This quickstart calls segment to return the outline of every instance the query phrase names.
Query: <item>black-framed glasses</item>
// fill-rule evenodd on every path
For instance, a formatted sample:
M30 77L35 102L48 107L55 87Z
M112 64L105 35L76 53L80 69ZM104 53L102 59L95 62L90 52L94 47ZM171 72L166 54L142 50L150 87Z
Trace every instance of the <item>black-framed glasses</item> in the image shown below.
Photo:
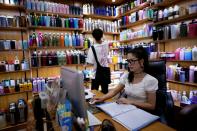
M138 61L138 59L132 60L134 59L127 59L126 61L130 64L135 64L136 61Z

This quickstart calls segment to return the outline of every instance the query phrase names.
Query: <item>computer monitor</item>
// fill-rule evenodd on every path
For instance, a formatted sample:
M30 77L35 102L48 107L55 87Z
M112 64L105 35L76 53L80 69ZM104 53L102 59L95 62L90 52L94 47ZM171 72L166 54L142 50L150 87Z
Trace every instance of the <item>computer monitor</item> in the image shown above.
M64 67L62 67L61 70L62 87L66 89L68 94L68 98L70 99L72 106L73 112L76 117L84 118L86 120L88 119L87 114L87 110L85 102L85 93L83 85L83 73L79 71L74 70Z

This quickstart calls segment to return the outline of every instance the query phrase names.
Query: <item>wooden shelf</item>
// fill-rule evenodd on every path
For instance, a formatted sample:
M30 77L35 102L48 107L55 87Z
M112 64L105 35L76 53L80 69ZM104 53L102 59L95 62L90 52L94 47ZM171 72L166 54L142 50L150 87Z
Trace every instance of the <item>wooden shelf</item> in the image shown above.
M20 70L16 71L12 71L0 72L0 74L13 73L24 72L31 71L29 70Z
M15 131L21 129L27 129L25 128L29 125L28 124L27 122L23 122L25 123L21 123L16 125L11 126L13 125L10 125L6 127L0 129L0 131Z
M25 31L28 29L25 27L0 27L0 31L22 31L20 30Z
M195 63L193 62L197 63L197 61L187 60L167 60L167 62L188 62Z
M169 20L166 20L154 23L153 25L155 26L159 25L170 24L179 22L193 19L197 18L197 13L192 13L194 14L189 14L184 16L180 16L180 17Z
M6 52L19 51L27 51L27 49L10 49L8 50L0 50L0 52Z
M106 35L119 35L121 33L117 32L102 32ZM81 33L86 34L92 34L92 31L84 31Z
M81 49L85 48L80 46L72 47L65 47L56 46L52 47L34 47L36 48L32 47L28 48L31 50L45 50L48 49L46 50L50 49L48 50L52 49L50 50L57 49L65 50L68 49Z
M134 12L136 12L149 6L151 4L148 2L146 2L138 6L133 8L133 9L130 10L125 13L121 14L122 15L117 16L117 19L119 19L124 16L129 15Z
M113 16L106 16L102 15L90 14L83 14L83 17L87 18L100 19L108 20L112 21L117 20L117 18Z
M11 93L0 94L0 96L3 96L12 95L25 93L32 92L32 90L28 90L30 91L23 91Z
M164 0L163 2L150 6L150 8L156 8L163 7L167 7L173 4L176 4L184 0Z
M161 40L153 41L152 42L156 43L160 43L171 42L176 41L177 42L179 40L186 40L193 39L197 39L197 35L196 37L181 37L174 39Z
M25 11L25 10L24 6L16 5L4 4L0 3L0 9L13 10L20 10L18 9Z
M140 38L135 38L128 40L118 41L121 43L127 43L135 41L145 40L148 39L152 39L152 37L138 37Z
M185 82L184 83L182 82L171 80L167 80L167 82L169 82L179 84L191 86L197 87L197 83L193 83Z
M58 27L52 27L38 26L31 26L27 28L31 29L35 29L46 30L51 30L64 31L81 31L84 29L82 28L77 28L79 29L74 28L70 28Z
M130 24L124 25L126 26L121 26L120 29L128 28L133 27L139 25L141 25L150 21L152 20L150 19L146 18L148 19L144 19Z
M25 11L28 13L32 13L42 15L40 14L45 15L53 16L51 15L55 16L59 16L65 18L81 18L84 16L80 15L74 15L68 14L58 13L48 12L42 11L30 10Z
M30 68L34 69L47 68L53 68L67 66L84 66L86 64L67 64L65 65L59 65L47 66L33 67Z

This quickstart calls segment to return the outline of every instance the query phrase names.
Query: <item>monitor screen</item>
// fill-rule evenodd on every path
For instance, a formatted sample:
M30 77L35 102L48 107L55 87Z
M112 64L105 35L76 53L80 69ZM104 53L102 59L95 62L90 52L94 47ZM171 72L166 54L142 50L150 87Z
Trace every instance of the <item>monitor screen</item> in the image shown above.
M68 98L70 99L72 105L72 109L75 116L78 117L83 118L87 120L87 113L85 101L85 94L83 84L83 73L79 71L74 70L64 67L62 67L61 70L62 87L66 89L68 94Z

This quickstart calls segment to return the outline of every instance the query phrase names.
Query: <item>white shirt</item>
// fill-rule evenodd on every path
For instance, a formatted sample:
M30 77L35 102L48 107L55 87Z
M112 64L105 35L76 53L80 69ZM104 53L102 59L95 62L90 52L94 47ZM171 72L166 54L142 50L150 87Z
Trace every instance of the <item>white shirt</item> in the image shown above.
M93 45L95 49L98 60L101 66L106 67L108 67L108 57L109 49L108 45L109 47L108 43L103 43L101 44L95 44ZM92 49L91 47L88 52L87 59L87 63L94 64L94 68L96 69L97 65Z
M125 92L124 92L127 96L128 99L137 101L138 102L145 102L147 101L147 97L146 92L153 92L157 90L158 88L158 80L152 76L148 74L146 74L141 82L135 84L129 83L128 78L128 74L129 74L128 72L124 74L120 79L120 84L126 85L125 86Z

